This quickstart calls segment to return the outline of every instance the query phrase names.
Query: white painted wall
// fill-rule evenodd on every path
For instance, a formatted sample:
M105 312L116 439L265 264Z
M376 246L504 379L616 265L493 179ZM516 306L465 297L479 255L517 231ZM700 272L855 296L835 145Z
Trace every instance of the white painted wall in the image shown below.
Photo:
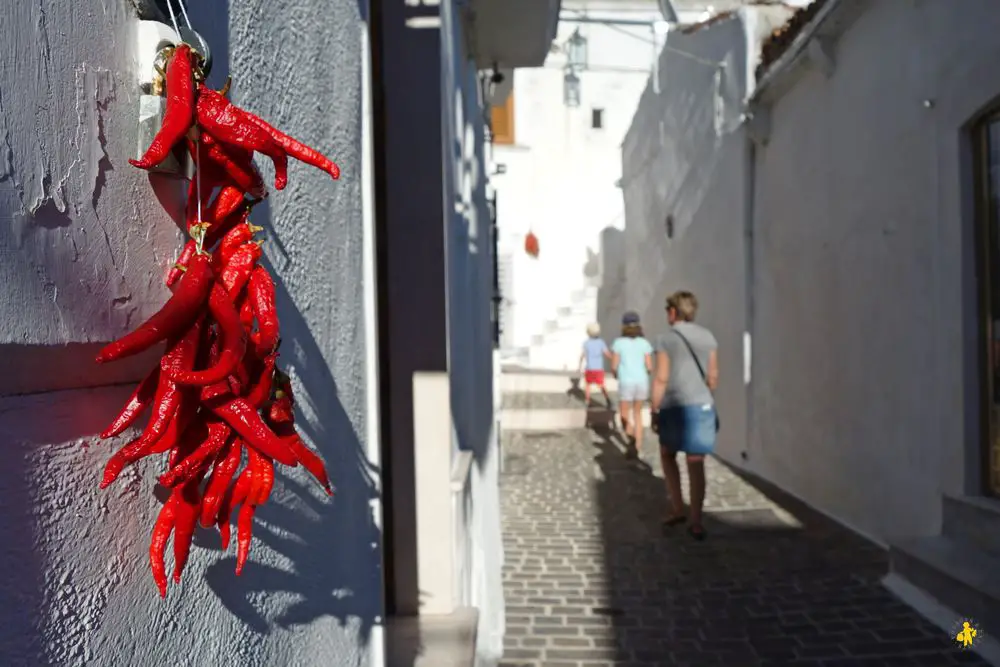
M515 117L515 146L494 146L492 159L507 166L506 174L492 178L498 192L499 222L503 249L512 253L510 302L513 310L509 343L516 348L532 346L532 337L545 331L546 320L558 319L557 308L572 306L574 293L582 291L587 282L582 272L588 249L598 250L600 231L610 225L622 226L622 197L615 184L621 175L619 147L657 51L650 28L578 24L562 21L555 41L562 46L577 27L588 40L590 70L580 73L582 98L580 108L570 109L563 105L563 73L565 54L551 54L543 68L516 71L514 79ZM653 21L661 18L655 2L563 2L564 17L586 9L588 16ZM583 317L568 339L569 356L577 359L586 321L594 318L593 298L582 304L591 314ZM535 261L523 252L523 238L531 228L540 239L540 258ZM591 129L592 109L603 109L603 129ZM549 363L559 366L561 359Z
M91 362L99 343L120 335L157 309L168 295L160 280L180 246L180 238L144 175L125 162L133 154L138 93L134 85L128 3L43 1L10 6L0 30L0 230L0 281L0 365L5 369L0 401L0 443L7 459L0 475L1 529L9 538L0 553L6 613L0 626L0 663L9 664L367 665L381 615L379 535L370 503L376 495L366 434L371 415L363 262L361 94L363 25L357 2L295 2L191 3L192 18L211 43L218 63L212 81L220 83L229 60L235 101L337 158L344 171L339 183L300 164L291 166L291 184L256 215L269 226L266 253L278 279L284 342L282 360L296 380L303 433L323 454L339 494L325 501L301 471L280 474L274 499L258 512L251 562L239 579L233 574L234 556L219 554L217 536L199 532L183 583L160 602L147 569L149 535L160 503L153 497L157 464L140 465L104 493L96 487L109 452L124 441L96 442L96 436L126 398L134 381L150 360L105 371ZM161 187L162 204L176 205L175 192Z
M677 159L701 185L684 190L679 200L707 192L700 207L687 206L679 238L648 252L664 259L658 280L629 273L628 290L651 300L651 313L665 290L682 282L703 296L702 320L716 331L722 346L722 454L730 458L736 451L729 435L734 389L742 375L736 349L749 313L753 342L748 424L748 468L858 529L887 541L902 535L936 533L940 523L940 493L978 493L979 451L975 263L970 145L964 127L998 95L994 69L1000 50L994 39L1000 20L991 2L979 0L964 4L960 14L948 2L872 3L835 45L836 70L829 79L807 67L773 107L769 142L755 150L752 216L752 259L751 308L742 310L748 287L745 260L737 251L744 239L739 217L746 185L735 167L706 169L710 153L688 133L675 135ZM640 188L635 195L639 230L662 224L664 196ZM648 267L654 259L636 253L653 242L633 235L633 207L628 204L627 261ZM720 149L740 154L733 135Z
M457 449L473 452L471 508L466 529L471 538L471 563L468 571L463 573L470 597L462 602L478 608L477 665L495 665L502 656L505 612L501 575L503 559L498 483L498 436L495 429L491 300L493 293L493 266L490 218L486 201L487 174L484 163L484 118L477 70L465 49L466 42L454 1L442 2L442 58L444 189L447 244L449 371L451 390L451 411L454 427L453 441Z

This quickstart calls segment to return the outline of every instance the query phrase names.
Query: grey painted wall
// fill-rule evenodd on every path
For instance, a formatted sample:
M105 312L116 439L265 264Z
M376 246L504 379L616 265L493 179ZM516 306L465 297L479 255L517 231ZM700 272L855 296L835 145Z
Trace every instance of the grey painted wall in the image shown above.
M624 243L626 288L623 305L640 312L647 338L652 342L666 329L664 302L670 292L687 288L697 295L701 304L698 321L712 330L718 339L721 380L717 398L723 428L719 436L719 454L738 461L746 440L746 395L742 377L743 335L745 328L745 250L742 231L744 223L745 142L739 120L746 88L747 27L742 16L734 16L690 34L671 33L666 45L697 57L699 61L666 49L660 56L660 95L647 86L623 145L623 191L626 220ZM666 217L673 216L673 238L667 238ZM616 316L599 314L602 323Z
M647 90L624 147L626 214L627 300L650 318L661 318L663 294L684 285L703 298L702 320L720 336L722 366L720 453L732 461L745 446L749 468L867 534L886 541L902 535L936 533L940 524L940 493L979 493L978 362L971 143L965 127L1000 94L994 71L1000 49L993 38L1000 24L994 5L986 0L964 3L960 12L943 0L910 3L872 3L835 45L836 69L829 78L808 66L797 69L787 90L772 104L770 139L748 156L749 139L740 128L714 141L708 111L710 93L694 67L656 102ZM714 55L740 39L736 20L690 35L684 50ZM752 371L748 397L742 388L742 331L752 332ZM746 22L751 35L760 35L774 16L758 15L757 25ZM662 224L672 211L677 239L666 241ZM685 65L673 63L661 71L686 73ZM746 436L733 428L743 419Z
M0 662L7 664L367 665L369 637L381 612L379 535L372 518L375 479L365 456L368 335L363 325L361 156L362 8L355 2L191 2L192 19L215 49L217 86L230 63L235 101L338 159L344 171L339 183L301 164L291 166L289 186L254 216L268 226L266 255L277 276L284 338L282 360L295 379L303 434L322 452L339 494L326 501L301 471L281 472L273 501L259 511L251 562L240 578L233 576L234 554L220 555L217 536L199 532L183 583L160 602L147 569L149 536L160 503L153 495L158 464L139 465L104 493L96 489L102 468L116 442L96 442L96 436L126 398L132 387L112 384L137 379L150 360L105 371L92 363L97 344L122 334L160 306L167 295L161 279L181 245L164 205L178 211L177 189L161 184L153 191L146 176L125 163L134 150L137 101L128 3L46 0L9 6L0 32L0 207L0 365L5 369L0 400L0 445L6 456L0 476L0 528L4 535Z
M773 107L773 129L769 144L758 151L755 220L756 307L753 382L755 414L752 450L754 468L820 507L879 537L936 532L940 518L940 492L978 492L975 281L969 140L962 127L1000 93L996 77L1000 15L988 0L963 3L961 11L945 0L910 3L873 3L836 45L837 69L829 80L811 70Z

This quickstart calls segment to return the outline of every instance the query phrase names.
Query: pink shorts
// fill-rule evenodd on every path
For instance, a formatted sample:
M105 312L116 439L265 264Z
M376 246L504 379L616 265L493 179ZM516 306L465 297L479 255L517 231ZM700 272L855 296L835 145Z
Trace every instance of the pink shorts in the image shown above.
M604 378L605 374L603 370L586 370L584 376L585 384L604 386Z

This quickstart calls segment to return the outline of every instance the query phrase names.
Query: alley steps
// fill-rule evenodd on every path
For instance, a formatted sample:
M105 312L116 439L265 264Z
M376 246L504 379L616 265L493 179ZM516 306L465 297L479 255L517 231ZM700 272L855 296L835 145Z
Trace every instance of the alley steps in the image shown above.
M903 539L890 545L891 571L956 613L956 618L969 618L992 637L1000 636L1000 502L991 499L947 496L943 498L943 523L941 535Z
M974 545L985 551L1000 556L1000 501L988 498L944 495L943 500L943 534L956 540Z

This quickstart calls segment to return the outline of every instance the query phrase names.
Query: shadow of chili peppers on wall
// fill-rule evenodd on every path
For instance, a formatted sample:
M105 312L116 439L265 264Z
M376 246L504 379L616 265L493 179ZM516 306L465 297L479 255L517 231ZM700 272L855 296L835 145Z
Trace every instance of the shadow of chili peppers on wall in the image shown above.
M302 469L277 469L275 493L257 512L250 561L240 578L234 577L235 557L231 554L207 568L206 581L230 611L258 633L267 634L276 626L284 628L311 623L323 617L335 617L343 627L358 623L359 639L367 645L375 618L381 615L380 533L373 520L370 501L378 496L372 475L379 473L369 465L357 433L338 396L338 387L326 359L302 313L297 308L279 271L286 267L281 244L270 221L270 211L266 201L255 210L254 221L266 227L269 254L277 257L278 268L265 256L264 263L274 277L282 336L279 366L296 381L296 427L324 459L336 492L333 498L328 498ZM263 616L254 602L257 593L290 593L296 599L272 617ZM205 546L219 547L218 535L200 534L196 539ZM274 555L285 562L280 567L260 562L264 544L273 554L266 559L274 563Z

